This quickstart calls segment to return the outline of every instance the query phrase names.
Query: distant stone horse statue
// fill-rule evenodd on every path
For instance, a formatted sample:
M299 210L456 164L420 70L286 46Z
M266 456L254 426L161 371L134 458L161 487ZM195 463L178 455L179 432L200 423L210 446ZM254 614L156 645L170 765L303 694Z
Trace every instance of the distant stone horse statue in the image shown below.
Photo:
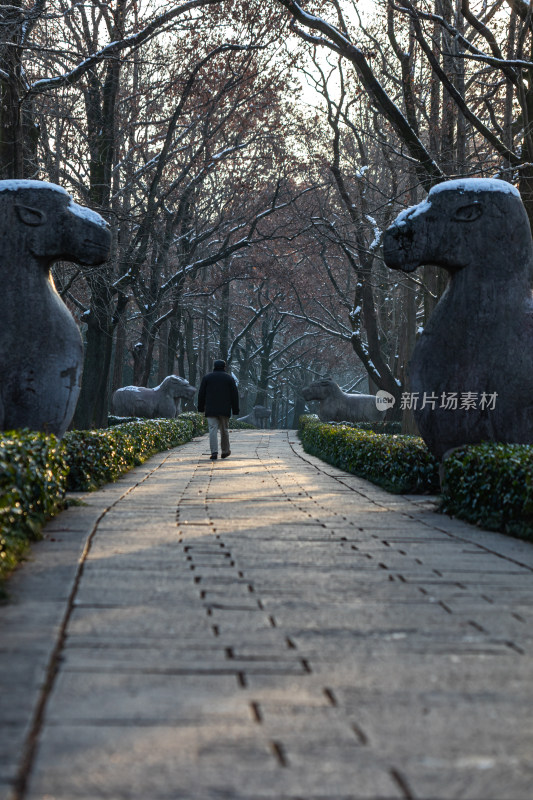
M152 388L133 386L129 386L118 389L113 394L111 407L112 413L118 416L130 416L148 418L173 418L179 414L181 397L190 400L197 390L185 379L175 375L168 375L159 386Z
M76 323L55 289L50 273L52 262L62 259L86 265L97 265L105 261L109 253L111 238L106 222L95 212L76 204L65 190L53 184L27 180L0 181L0 277L2 288L0 298L0 430L25 428L62 435L72 419L80 390L83 354L81 337Z
M325 378L314 382L302 389L302 395L306 401L319 401L319 418L324 421L371 422L383 420L385 412L378 408L375 395L357 394L350 394L343 392L336 382L329 378Z
M271 411L263 405L256 405L250 414L240 418L238 420L252 425L261 429L265 428L271 415Z

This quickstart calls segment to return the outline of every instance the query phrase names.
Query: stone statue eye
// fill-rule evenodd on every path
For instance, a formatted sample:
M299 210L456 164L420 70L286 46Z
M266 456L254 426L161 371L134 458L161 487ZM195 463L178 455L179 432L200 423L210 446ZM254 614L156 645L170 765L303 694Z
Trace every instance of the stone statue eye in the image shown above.
M20 220L25 224L31 226L41 226L46 220L46 216L44 212L38 209L18 204L15 204L15 208Z
M483 212L482 206L478 201L461 207L456 210L453 216L453 219L459 221L464 221L468 222L477 220Z

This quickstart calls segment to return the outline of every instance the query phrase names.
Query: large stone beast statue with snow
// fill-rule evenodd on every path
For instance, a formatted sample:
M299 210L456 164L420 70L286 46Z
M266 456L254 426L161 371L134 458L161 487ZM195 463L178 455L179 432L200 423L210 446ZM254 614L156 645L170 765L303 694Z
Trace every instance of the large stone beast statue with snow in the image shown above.
M98 265L107 259L110 246L110 233L104 220L97 213L75 204L69 194L59 186L39 181L0 181L0 226L1 238L0 261L1 286L0 299L0 430L25 428L62 435L71 421L79 394L82 366L82 341L77 325L55 289L50 273L52 262L62 259L88 265Z
M175 375L168 375L159 386L152 388L133 386L122 387L113 393L111 409L112 413L118 416L130 416L154 419L159 418L174 418L179 414L181 397L190 400L197 390L185 379Z
M533 306L531 288L533 264L533 252L529 221L518 191L507 182L484 179L463 179L441 183L433 188L424 202L403 212L384 236L384 256L388 267L409 272L424 264L433 264L446 270L450 276L448 286L416 344L409 367L411 393L418 396L414 415L422 436L431 451L439 458L453 447L485 441L533 443Z
M377 408L375 395L355 394L344 393L333 380L327 378L316 381L302 389L302 395L306 401L319 401L319 409L318 416L323 421L373 422L383 420L385 412Z

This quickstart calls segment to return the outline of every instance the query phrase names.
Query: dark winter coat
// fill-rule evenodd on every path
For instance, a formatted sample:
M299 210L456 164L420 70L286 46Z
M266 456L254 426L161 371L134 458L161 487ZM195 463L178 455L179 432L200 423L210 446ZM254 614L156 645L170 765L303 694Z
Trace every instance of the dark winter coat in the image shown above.
M239 414L239 397L236 383L234 379L231 375L220 369L216 369L204 376L201 382L198 395L198 412L205 412L205 417L216 416L221 416L230 417L232 413L236 415Z

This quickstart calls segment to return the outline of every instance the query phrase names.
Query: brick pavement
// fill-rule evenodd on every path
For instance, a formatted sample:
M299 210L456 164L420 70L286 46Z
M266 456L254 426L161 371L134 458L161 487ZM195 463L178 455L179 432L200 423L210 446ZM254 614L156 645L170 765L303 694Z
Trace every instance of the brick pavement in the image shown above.
M0 795L11 800L452 800L529 800L533 795L533 546L435 514L429 499L395 496L304 454L293 431L234 431L230 460L210 462L205 438L159 456L51 521L31 560L11 579L12 605L0 609Z

